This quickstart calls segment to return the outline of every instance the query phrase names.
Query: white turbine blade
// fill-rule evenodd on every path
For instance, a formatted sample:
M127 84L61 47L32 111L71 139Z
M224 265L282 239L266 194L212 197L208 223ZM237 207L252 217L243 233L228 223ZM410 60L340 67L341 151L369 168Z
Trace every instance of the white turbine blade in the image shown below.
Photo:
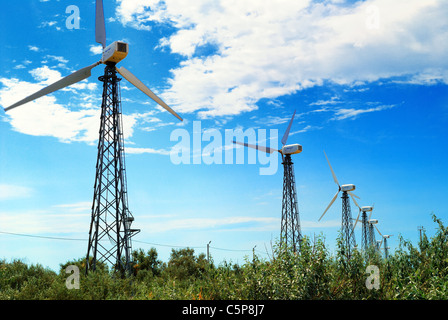
M271 154L276 151L280 152L280 150L275 149L263 146L255 145L246 143L236 142L238 141L233 141L234 144L237 144L248 147L261 151Z
M117 68L117 70L123 77L140 90L169 112L176 117L181 121L183 121L183 119L173 110L164 102L158 97L145 85L135 76L133 74L123 67L119 67L121 68Z
M295 110L288 126L286 131L281 141L283 146L284 145L285 145L287 141L290 131L293 121L296 111Z
M354 225L353 228L354 230L359 220L360 212L361 214L361 210L359 207L359 212Z
M355 197L357 197L356 195L349 191L348 192L348 193L351 197L356 206L360 209L360 207L357 202L356 203Z
M96 42L102 44L103 48L103 50L106 46L106 36L105 21L103 5L103 0L96 0L96 24L95 28L96 36Z
M340 186L338 181L334 172L327 156L324 150L324 153L330 168L335 182L338 186Z
M330 203L327 207L323 214L322 215L319 219L318 221L320 221L325 214L334 202L336 199L340 191L339 189L338 191L334 196Z
M90 66L77 71L66 77L54 83L35 93L12 105L4 109L6 112L21 105L22 105L59 90L86 79L91 76L91 70L100 64L100 61Z
M372 206L372 209L369 216L369 221L371 218L371 216L373 212L375 205L374 203Z
M383 236L379 230L376 226L375 224L374 226L379 234L382 236Z
M369 217L369 221L371 219L371 215L372 215L375 204L373 204L372 207L372 212L371 210Z
M349 193L354 197L358 199L362 199L361 198L350 191L347 192Z

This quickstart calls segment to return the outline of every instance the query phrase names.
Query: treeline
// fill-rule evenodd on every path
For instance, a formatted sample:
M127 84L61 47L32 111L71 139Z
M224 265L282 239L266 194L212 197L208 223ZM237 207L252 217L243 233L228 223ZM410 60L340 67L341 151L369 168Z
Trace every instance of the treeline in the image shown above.
M305 237L302 243L300 254L295 254L287 248L275 247L269 259L262 259L256 255L248 256L242 266L224 261L217 265L212 261L208 262L204 254L196 255L193 249L172 250L169 262L159 260L156 249L152 248L146 252L141 249L133 251L134 264L132 277L124 277L102 265L98 265L96 271L85 275L85 258L62 264L59 274L38 265L28 265L20 261L0 261L0 299L78 299L98 300L113 299L147 299L170 300L176 299L191 300L199 299L208 300L335 299L380 299L384 300L407 299L448 299L448 230L437 217L432 217L437 226L437 233L430 239L424 234L416 246L399 236L399 247L386 259L374 249L365 252L355 251L349 260L345 255L343 249L339 244L334 256L330 253L322 236L312 241ZM79 289L68 289L66 285L67 278L71 275L65 271L69 265L76 265L80 270ZM374 273L367 273L370 269Z

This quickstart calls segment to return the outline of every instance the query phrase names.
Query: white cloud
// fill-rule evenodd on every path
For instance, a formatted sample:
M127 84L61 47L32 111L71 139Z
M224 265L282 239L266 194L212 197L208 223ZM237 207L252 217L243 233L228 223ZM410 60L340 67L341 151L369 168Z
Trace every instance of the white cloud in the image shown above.
M226 231L230 230L235 231L262 231L271 230L273 231L278 229L279 222L279 218L261 217L250 217L234 216L236 217L212 218L196 218L180 219L176 218L170 220L164 219L157 221L151 218L149 222L145 222L144 217L140 217L139 223L139 227L145 230L149 233L156 233L179 230L191 230L214 229L218 229L222 231Z
M99 111L98 109L92 109L73 111L62 105L57 103L55 96L49 95L40 98L36 100L9 111L6 118L15 131L35 136L53 136L64 142L79 141L91 142L97 139ZM60 73L56 71L49 72L45 67L36 69L31 72L35 78L40 80L42 83L32 83L15 79L9 79L1 78L0 83L4 85L0 92L0 103L3 107L11 105L19 99L38 91L56 79L60 78Z
M7 225L7 231L14 233L37 234L77 233L86 233L86 228L89 224L90 218L90 210L86 210L77 212L64 208L57 208L53 207L45 210L33 210L17 212L0 211L0 225L3 226L4 231Z
M394 105L382 105L384 106L380 106L366 109L345 108L341 108L335 111L335 116L331 119L334 120L339 120L350 119L348 118L354 119L358 117L358 116L362 114L380 111L390 109L396 106Z
M0 201L3 200L16 199L21 198L25 198L30 197L33 191L30 188L21 186L5 184L0 184Z
M341 227L341 223L340 219L336 220L329 220L323 221L325 220L319 221L301 221L301 227L306 230L307 229L312 229L331 228L339 228Z
M38 52L41 50L36 46L30 46L32 45L28 46L28 47L30 51Z
M44 67L37 68L30 71L30 73L33 77L35 80L39 81L43 84L49 85L61 79L62 78L61 73L55 70L51 69L47 66L42 66Z
M11 125L14 130L21 133L36 136L52 136L63 142L67 143L76 141L94 144L98 139L100 108L94 97L89 93L97 89L98 85L85 80L60 91L71 91L77 99L83 100L74 110L70 104L64 105L59 103L54 95L48 95L11 110L7 113L5 118ZM0 105L4 107L9 106L23 98L30 95L55 82L62 78L61 73L44 65L29 72L38 83L34 83L15 79L0 78L1 87L0 92ZM148 114L134 114L132 115L122 115L124 140L130 138L138 121ZM57 57L58 61L62 61L63 57Z
M350 4L340 1L283 0L275 1L241 1L233 0L219 1L200 0L190 1L187 6L182 0L119 0L117 15L122 24L141 29L149 29L152 22L167 23L177 28L177 32L161 40L160 45L167 48L184 59L177 68L173 69L168 88L162 96L169 104L181 113L198 111L200 116L205 117L236 114L257 109L256 102L263 98L272 99L329 81L340 84L366 83L383 79L401 78L408 83L448 83L447 67L448 31L447 24L448 2L439 0L376 0L360 1ZM208 48L208 55L197 54L204 48Z
M79 203L67 204L55 205L52 207L57 208L62 208L67 210L70 212L91 212L92 202L77 202Z
M125 150L126 154L153 154L166 155L170 155L171 150L159 149L159 150L151 148L140 148L130 147L126 147Z
M98 55L102 54L103 50L103 49L102 45L91 45L90 48L90 52L94 55Z

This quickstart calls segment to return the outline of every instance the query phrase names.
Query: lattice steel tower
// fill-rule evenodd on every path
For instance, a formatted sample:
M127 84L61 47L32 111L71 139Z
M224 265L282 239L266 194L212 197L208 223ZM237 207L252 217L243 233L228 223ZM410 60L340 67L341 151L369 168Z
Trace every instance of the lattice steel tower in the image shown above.
M350 204L348 194L345 190L342 194L342 226L341 230L342 236L342 244L343 248L346 253L346 256L351 257L352 250L356 245L355 237L354 232L353 223Z
M121 271L130 271L131 263L131 237L140 230L131 229L131 224L134 219L128 208L128 202L122 127L120 88L119 83L121 79L117 77L115 63L108 63L105 68L105 74L98 79L103 82L103 91L98 149L98 153L90 229L87 256L87 262L92 255L91 263L87 263L86 271L95 270L97 261L108 263Z
M361 245L363 250L366 251L373 243L372 236L374 237L373 231L373 227L370 223L370 219L373 211L374 206L369 206L359 207L355 200L355 205L357 205L359 209L359 211L354 227L355 229L359 219L360 214L361 216L362 231L361 236ZM367 212L370 212L369 216L367 218Z
M369 233L368 231L369 237L369 241L368 241L370 246L374 247L376 242L376 239L374 229L374 225L375 221L377 224L377 220L369 220L368 223L369 229L368 227Z
M286 154L283 158L284 173L283 184L282 216L281 223L281 230L280 243L292 248L294 252L299 251L302 238L299 217L299 213L295 180L293 164L290 154Z
M362 211L362 227L361 242L361 246L364 251L366 251L369 247L369 234L367 217L367 213L364 211Z

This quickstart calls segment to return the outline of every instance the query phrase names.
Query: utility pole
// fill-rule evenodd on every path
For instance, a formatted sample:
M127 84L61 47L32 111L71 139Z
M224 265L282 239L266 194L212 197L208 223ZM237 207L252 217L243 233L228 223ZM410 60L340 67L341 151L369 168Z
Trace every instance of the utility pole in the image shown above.
M209 264L210 262L210 258L209 251L210 243L213 241L209 241L209 243L207 245L207 260Z
M423 226L418 226L418 229L420 237L420 244L422 241L422 230L424 233L425 229Z

